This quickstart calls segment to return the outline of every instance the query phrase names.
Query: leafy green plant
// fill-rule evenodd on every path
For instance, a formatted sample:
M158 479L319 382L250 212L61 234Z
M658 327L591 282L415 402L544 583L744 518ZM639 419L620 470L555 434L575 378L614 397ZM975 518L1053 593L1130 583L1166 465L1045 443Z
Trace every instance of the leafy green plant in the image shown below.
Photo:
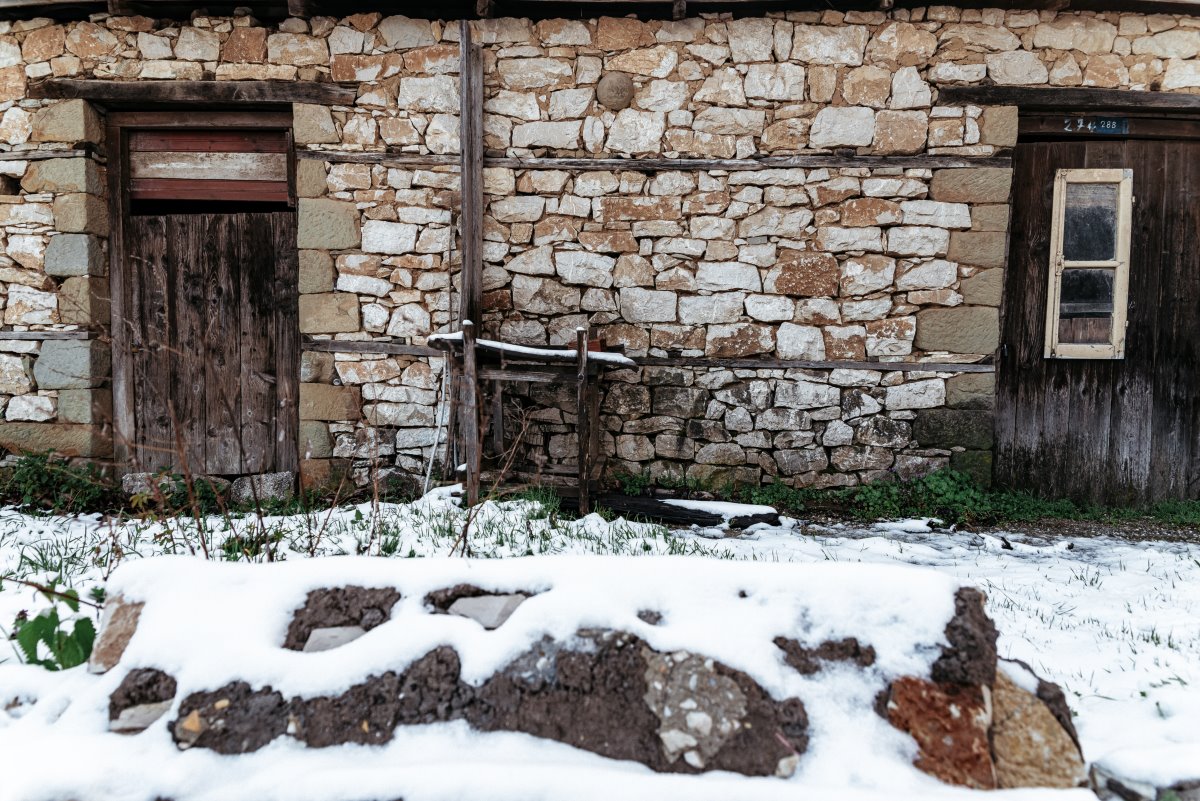
M113 481L93 463L77 465L64 458L48 453L31 453L20 456L0 486L0 496L6 502L28 509L43 509L57 513L74 514L111 511L119 506L119 493Z
M78 593L74 589L57 590L54 583L46 586L35 585L53 605L30 618L24 611L18 614L13 625L13 637L27 663L39 665L49 670L64 670L83 664L90 656L96 635L96 628L89 617L78 617L70 621L62 620L59 613L59 602L63 604L74 614L78 614L81 602ZM73 623L70 631L65 627L68 622Z
M820 495L819 491L808 489L797 489L781 483L772 483L763 485L746 487L737 495L743 502L771 506L782 512L797 513L803 511L810 500Z
M632 497L647 495L654 482L649 472L644 470L638 473L623 471L614 473L613 477L618 483L623 494Z

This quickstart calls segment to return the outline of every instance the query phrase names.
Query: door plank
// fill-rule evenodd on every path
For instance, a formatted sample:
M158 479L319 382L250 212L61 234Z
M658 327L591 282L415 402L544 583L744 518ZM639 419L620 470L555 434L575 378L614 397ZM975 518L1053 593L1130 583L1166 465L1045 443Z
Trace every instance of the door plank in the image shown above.
M240 291L239 338L241 343L240 374L240 411L239 426L243 471L252 473L265 472L274 465L274 450L273 435L276 430L274 346L275 342L273 232L269 214L252 213L236 215L240 233Z
M242 260L242 215L192 214L196 224L192 230L198 232L201 227L207 230L208 240L203 259L205 291L204 316L204 362L205 388L203 396L206 409L205 448L205 472L212 474L244 473L239 444L241 406L240 363L241 359L239 329L241 286L236 268Z
M192 473L203 472L205 468L206 421L204 355L205 330L202 324L205 312L205 286L202 260L207 252L208 243L191 215L167 215L167 252L173 278L171 303L175 322L171 328L170 353L172 374L171 391L168 413L172 420L179 443L179 452L172 454L171 464Z
M301 349L300 342L298 304L298 252L296 244L296 215L292 212L276 212L271 214L272 251L274 263L274 320L275 418L274 469L278 471L297 471L299 467L299 416L298 402Z

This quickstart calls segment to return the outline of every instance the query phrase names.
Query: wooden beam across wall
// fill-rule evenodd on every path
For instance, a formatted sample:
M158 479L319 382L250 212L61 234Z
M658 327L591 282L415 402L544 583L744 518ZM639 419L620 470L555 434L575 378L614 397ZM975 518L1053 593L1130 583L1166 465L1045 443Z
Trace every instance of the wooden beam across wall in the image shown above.
M460 112L460 160L461 206L460 217L461 251L460 321L469 320L482 323L482 266L484 204L483 193L483 73L481 48L472 41L470 23L465 19L460 22L460 66L461 71Z
M753 171L771 169L867 168L872 169L933 169L987 167L1011 167L1011 157L1007 155L983 157L937 156L868 156L825 154L802 155L736 159L705 159L656 157L632 158L520 157L483 156L481 166L518 169L636 171ZM301 150L296 153L297 158L319 160L334 163L365 163L396 167L423 168L445 166L461 166L461 156L446 155L380 152L352 152L328 150Z
M177 103L248 104L276 104L307 103L327 105L352 105L357 97L357 87L307 81L136 81L88 80L49 78L28 85L28 97L36 99L83 99L104 104L128 104L132 105Z
M1190 111L1200 113L1200 95L1166 92L1092 88L1070 88L995 86L945 86L939 88L939 103L943 105L1016 106L1022 110L1070 113L1092 111Z

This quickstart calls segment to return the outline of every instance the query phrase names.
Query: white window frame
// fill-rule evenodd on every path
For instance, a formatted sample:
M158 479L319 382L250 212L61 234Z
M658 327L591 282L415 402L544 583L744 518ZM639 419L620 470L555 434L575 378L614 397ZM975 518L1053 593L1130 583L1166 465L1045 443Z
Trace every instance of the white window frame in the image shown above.
M1049 287L1046 315L1045 358L1120 359L1124 357L1127 318L1132 202L1132 169L1058 169L1055 177L1050 250ZM1067 186L1074 183L1118 183L1117 238L1114 259L1101 261L1066 261L1063 252L1063 235ZM1058 342L1062 275L1064 268L1090 268L1114 269L1113 306L1112 324L1108 343L1062 343Z

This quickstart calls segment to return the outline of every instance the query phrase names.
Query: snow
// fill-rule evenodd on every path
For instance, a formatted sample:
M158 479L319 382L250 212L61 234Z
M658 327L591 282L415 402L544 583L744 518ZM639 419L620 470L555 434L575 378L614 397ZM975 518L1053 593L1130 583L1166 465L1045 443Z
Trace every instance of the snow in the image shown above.
M1120 776L1161 786L1200 776L1200 546L1181 542L1086 538L1038 539L1015 531L999 536L931 530L931 520L864 526L803 527L791 518L741 534L681 531L595 515L568 521L524 500L484 503L472 525L473 560L405 557L444 557L461 532L465 514L445 487L409 504L369 504L288 517L196 521L37 517L0 509L0 573L39 580L58 575L82 591L107 582L109 591L153 594L143 623L155 636L134 637L127 664L153 664L178 675L181 690L214 687L236 674L296 694L321 694L423 653L435 640L459 647L465 673L477 680L544 632L564 636L584 618L596 625L620 624L660 648L693 647L748 672L769 690L804 696L815 728L812 746L792 780L753 779L718 773L697 777L665 775L520 734L480 734L459 723L401 730L388 746L306 750L284 738L254 754L228 759L196 749L178 753L161 720L139 736L108 734L104 702L120 675L92 676L82 669L53 673L0 658L0 749L4 764L39 768L4 771L2 801L45 801L52 798L149 801L157 794L176 799L431 799L690 798L971 799L980 794L941 785L910 767L912 742L877 719L847 713L847 699L865 700L866 684L848 670L810 700L804 681L768 658L771 633L794 622L798 602L814 605L807 638L868 625L878 638L881 675L927 664L910 646L945 624L945 589L971 583L987 593L1003 657L1023 660L1044 678L1065 687L1087 759ZM307 589L334 584L353 575L404 585L404 595L389 625L403 637L375 631L332 651L303 654L278 649L291 610ZM494 632L464 618L431 618L418 608L423 589L468 577L501 591L539 591ZM223 540L258 527L280 534L279 563L263 566L203 562L200 541L220 559ZM46 605L34 592L6 583L0 588L0 625L5 633L16 612ZM1031 790L987 794L1030 801L1092 799L1088 791ZM632 614L644 604L664 610L667 626L649 627ZM1012 664L1004 667L1024 687L1034 679ZM219 577L220 592L205 591L208 576ZM752 588L751 599L733 602L740 587ZM4 709L13 697L36 702Z
M693 510L711 513L722 517L727 521L733 518L760 515L774 514L776 510L772 506L714 501L705 501L685 499L667 499L666 504Z
M481 345L497 350L516 355L535 357L560 357L575 358L579 352L575 349L547 348L539 348L520 345L494 340L479 338L475 341ZM588 359L622 365L632 366L636 364L633 360L619 353L588 350ZM462 331L453 333L432 335L427 339L431 343L438 341L458 341L462 339Z

